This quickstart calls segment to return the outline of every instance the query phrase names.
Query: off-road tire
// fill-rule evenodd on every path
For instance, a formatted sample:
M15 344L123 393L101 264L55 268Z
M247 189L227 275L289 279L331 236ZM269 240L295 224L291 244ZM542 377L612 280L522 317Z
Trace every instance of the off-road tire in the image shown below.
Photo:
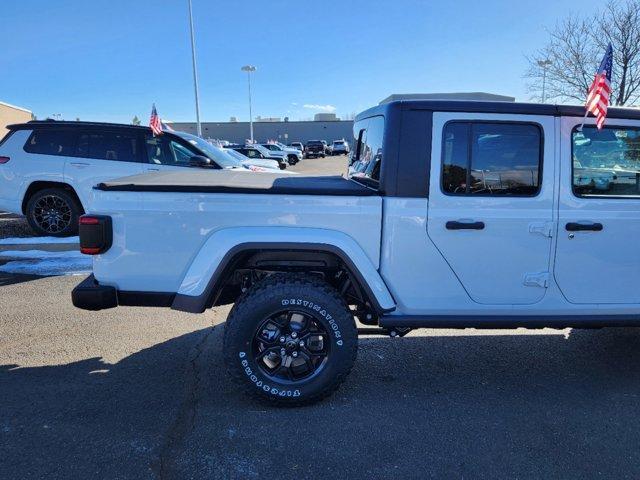
M78 234L78 223L79 217L83 212L82 208L77 199L72 193L60 188L48 188L37 191L28 200L25 211L28 223L35 233L39 236L65 237ZM41 217L38 213L41 207L39 203L44 199L55 199L65 204L64 211L68 208L68 221L66 220L67 216L65 214L65 227L54 231L51 228L47 229L46 224L38 221Z
M241 296L232 309L226 322L224 338L224 356L227 369L231 377L252 397L282 406L298 406L316 402L328 396L336 390L349 373L356 359L358 342L357 331L353 316L336 290L320 279L302 274L274 274L256 284ZM329 343L327 356L322 368L309 378L290 383L279 382L262 371L252 353L252 343L257 331L264 321L272 315L283 310L290 310L310 315L326 329Z

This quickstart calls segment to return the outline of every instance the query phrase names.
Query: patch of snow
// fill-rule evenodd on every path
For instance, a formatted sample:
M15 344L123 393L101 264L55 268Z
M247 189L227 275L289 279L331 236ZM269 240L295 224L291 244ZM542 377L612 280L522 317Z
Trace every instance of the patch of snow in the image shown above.
M19 274L25 274L45 276L62 275L80 275L92 273L92 260L90 256L84 255L77 251L72 251L52 252L36 250L30 250L28 251L8 251L0 252L0 259L17 258L21 259L9 261L0 266L0 272Z
M79 236L73 237L27 237L23 238L19 237L9 238L0 239L0 245L18 245L41 244L68 244L79 243Z

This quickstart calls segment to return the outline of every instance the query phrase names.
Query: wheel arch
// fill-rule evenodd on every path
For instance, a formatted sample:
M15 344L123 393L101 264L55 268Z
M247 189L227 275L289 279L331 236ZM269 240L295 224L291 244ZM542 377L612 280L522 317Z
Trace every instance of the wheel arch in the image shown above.
M350 237L340 232L332 232L327 235L327 230L278 227L269 230L280 230L277 235L264 233L259 229L249 236L246 232L223 232L224 237L237 239L232 245L224 246L224 240L215 234L216 240L209 239L195 258L186 275L172 305L173 309L195 313L201 313L215 304L232 274L238 269L246 266L246 262L257 254L262 256L264 262L288 262L287 267L305 271L305 265L318 260L318 255L324 255L328 262L331 258L345 269L355 287L378 315L395 310L395 302L376 268L355 241ZM294 240L297 234L304 234L304 239ZM209 253L208 243L218 251ZM309 230L325 233L325 239L318 233ZM313 270L313 265L309 265L307 270ZM209 263L203 270L203 262ZM333 237L331 242L326 236ZM228 229L233 231L246 229Z
M27 188L23 197L21 207L22 213L26 215L26 210L28 202L33 195L42 190L49 188L56 188L64 190L74 197L81 209L81 213L84 213L84 207L75 189L70 185L64 182L46 181L33 181Z

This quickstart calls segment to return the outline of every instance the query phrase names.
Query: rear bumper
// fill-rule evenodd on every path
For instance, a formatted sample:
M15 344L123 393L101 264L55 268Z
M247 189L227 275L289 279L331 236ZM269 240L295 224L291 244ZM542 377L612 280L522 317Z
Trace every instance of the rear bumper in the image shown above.
M170 307L173 303L175 297L175 293L158 292L143 292L121 291L111 286L101 285L92 274L75 287L72 292L72 302L75 307L86 310L94 311L112 308L119 306L143 306Z
M92 274L75 287L72 292L72 301L74 306L86 310L95 311L104 309L113 308L118 306L117 291L114 287L101 285L97 282Z

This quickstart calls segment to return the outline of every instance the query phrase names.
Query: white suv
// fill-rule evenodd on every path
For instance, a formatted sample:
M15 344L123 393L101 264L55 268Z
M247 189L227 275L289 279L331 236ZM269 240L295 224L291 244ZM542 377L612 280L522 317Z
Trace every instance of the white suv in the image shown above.
M26 215L29 224L38 235L67 236L77 233L78 218L84 211L92 187L101 182L115 178L153 171L179 170L193 165L217 169L224 168L250 169L254 166L240 161L224 151L209 144L203 140L181 132L167 132L155 138L148 127L114 124L83 122L33 121L9 126L9 133L0 142L0 211ZM257 165L262 170L266 170L263 165Z

